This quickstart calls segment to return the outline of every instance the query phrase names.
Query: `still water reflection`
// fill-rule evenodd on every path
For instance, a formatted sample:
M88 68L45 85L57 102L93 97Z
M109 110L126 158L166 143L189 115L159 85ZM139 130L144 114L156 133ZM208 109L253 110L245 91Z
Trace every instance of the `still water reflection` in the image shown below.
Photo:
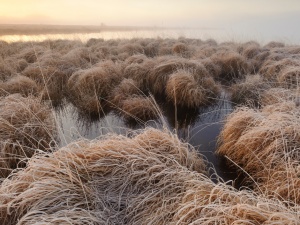
M159 103L162 113L162 117L155 121L151 121L147 122L146 126L150 126L158 128L165 127L172 131L177 133L182 140L188 142L192 145L202 154L207 158L210 163L214 166L216 171L225 181L237 178L236 172L228 168L227 167L223 159L217 157L214 153L216 149L216 144L217 138L222 128L224 119L226 115L232 112L232 104L224 97L215 104L207 107L200 107L194 110L190 110L185 108L177 108L177 121L175 118L175 106L165 103ZM59 145L63 146L71 142L81 138L94 139L101 135L106 134L110 132L114 132L118 134L126 134L127 131L144 128L146 124L130 123L119 116L113 111L109 111L99 117L90 117L82 114L70 103L66 103L64 107L55 111L57 120L60 126L60 141Z

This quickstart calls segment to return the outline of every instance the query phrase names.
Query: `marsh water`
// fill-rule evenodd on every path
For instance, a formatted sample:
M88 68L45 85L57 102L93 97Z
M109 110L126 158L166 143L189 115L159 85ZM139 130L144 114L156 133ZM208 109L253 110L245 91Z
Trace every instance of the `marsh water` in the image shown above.
M191 109L176 107L174 105L163 102L157 101L162 115L159 119L143 123L133 120L127 121L114 110L105 111L101 116L96 116L92 117L80 112L70 103L64 103L63 106L55 110L55 116L60 128L60 140L59 145L64 146L68 143L83 138L90 139L94 139L102 135L112 132L125 135L129 131L145 128L147 126L159 128L165 127L175 133L185 142L189 143L196 148L199 153L203 154L215 169L215 172L225 181L234 180L238 177L235 169L229 168L224 158L218 157L214 154L217 147L217 139L222 128L224 119L233 109L232 103L228 99L227 93L223 93L223 96L216 103L209 106L202 106L197 109ZM239 180L234 186L239 186Z
M169 29L149 30L140 30L140 29L128 31L104 31L96 33L82 33L60 34L53 34L31 35L0 35L0 41L13 42L41 41L48 40L56 40L60 39L69 40L78 40L84 43L93 38L101 38L105 40L114 39L121 39L144 38L173 38L184 37L189 38L206 40L211 38L215 40L220 43L223 42L233 41L234 42L244 42L256 40L258 43L265 44L271 41L281 41L285 42L289 44L300 44L300 37L291 35L293 36L288 37L279 35L274 35L271 33L262 33L255 30L244 32L236 32L231 29L209 28L179 28L173 29L167 28Z

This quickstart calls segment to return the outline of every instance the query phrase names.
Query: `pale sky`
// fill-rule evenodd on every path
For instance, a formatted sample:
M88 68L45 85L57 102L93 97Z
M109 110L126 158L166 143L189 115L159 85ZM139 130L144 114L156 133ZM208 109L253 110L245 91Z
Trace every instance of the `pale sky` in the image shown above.
M289 36L300 35L298 31L300 19L300 0L104 0L0 0L0 23L29 23L58 24L99 25L104 22L107 25L150 26L178 26L199 27L232 29L236 32L243 32L243 30L255 30L259 32L273 32L272 35L279 35L283 32Z

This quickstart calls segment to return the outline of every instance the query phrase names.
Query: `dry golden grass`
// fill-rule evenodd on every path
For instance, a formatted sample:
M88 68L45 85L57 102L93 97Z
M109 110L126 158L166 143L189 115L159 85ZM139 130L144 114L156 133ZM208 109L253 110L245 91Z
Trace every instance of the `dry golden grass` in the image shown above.
M20 171L4 181L0 187L0 217L2 222L8 225L17 224L139 224L242 224L296 224L300 223L298 212L292 208L288 208L278 201L274 200L269 200L250 191L238 191L233 188L222 183L215 184L203 174L206 163L197 153L192 146L180 142L177 136L166 131L149 128L132 134L131 138L114 135L105 136L98 140L73 143L53 153L47 154L43 153L31 159L28 164L26 169Z
M269 80L274 82L278 82L278 77L281 77L282 70L283 71L292 67L292 68L300 66L298 61L297 61L293 59L285 58L287 59L278 60L280 61L267 60L263 63L259 71L259 73L263 75Z
M169 79L170 75L180 69L184 69L191 72L191 73L195 74L196 79L208 76L208 72L203 65L199 62L195 60L189 60L182 58L164 56L166 57L159 57L157 60L157 64L152 70L148 77L148 81L147 81L149 89L151 90L153 94L162 95Z
M10 76L12 76L13 72L12 68L10 67L3 61L1 62L0 60L0 80L3 81L7 81L5 80L9 79Z
M0 96L5 96L10 94L14 94L18 93L25 97L31 95L37 95L39 90L39 88L35 81L27 77L20 75L10 78L8 81L1 83L0 84Z
M239 104L243 103L247 103L248 105L252 105L257 103L261 100L263 93L272 87L270 83L266 82L259 74L255 75L246 75L245 79L241 81L236 84L232 85L230 89L231 89L232 94L231 99L232 101Z
M159 44L158 42L151 42L147 44L144 48L144 54L148 57L154 57L158 55L159 49L160 49Z
M228 116L224 127L220 135L219 143L221 144L217 154L225 155L239 165L253 177L257 180L260 185L260 189L270 196L276 196L294 204L299 204L300 200L299 177L297 177L297 169L299 164L298 151L300 144L299 131L299 110L295 101L287 100L271 105L268 105L259 110L244 108L239 108L234 112Z
M263 47L268 48L281 48L285 47L285 44L281 42L278 42L272 41L270 42Z
M140 121L141 120L145 122L149 120L157 119L159 116L159 111L156 103L153 97L135 96L129 96L129 97L125 99L122 103L121 112L127 121L128 120Z
M12 170L22 165L21 161L32 156L36 151L45 150L50 147L50 142L54 140L55 126L51 110L39 102L39 100L31 96L24 98L18 94L14 94L0 99L0 144L1 148L0 155L0 167L1 176L4 177L8 175Z
M297 162L298 128L297 108L299 104L298 87L299 56L300 51L298 46L285 46L281 43L270 43L262 48L258 43L250 42L239 44L232 42L218 43L211 39L205 41L180 37L176 39L149 38L145 39L91 40L86 44L79 41L60 40L39 42L0 43L0 77L2 90L11 93L20 93L24 95L39 94L40 99L60 99L66 96L85 114L100 113L109 101L120 109L126 120L135 119L140 122L158 118L159 112L153 99L142 95L138 89L154 95L182 106L197 107L219 96L219 88L214 79L228 78L234 98L240 102L249 99L260 102L264 108L256 110L239 109L242 113L232 121L236 129L225 127L229 132L223 148L229 151L233 159L242 166L247 165L246 170L261 184L266 185L261 189L271 197L281 195L284 200L299 203L298 178L299 171ZM136 186L137 179L131 188L146 191L141 194L128 195L125 199L133 199L126 207L123 193L118 192L122 204L117 207L114 201L108 203L94 214L81 203L73 208L66 207L62 211L50 209L43 216L44 221L40 220L40 214L34 211L45 210L40 202L21 220L20 224L48 223L61 224L69 222L75 224L81 219L86 223L102 223L137 224L151 223L162 224L166 223L175 224L203 223L212 224L221 221L225 224L237 223L243 220L253 224L267 223L288 223L282 216L274 213L280 211L294 216L293 212L286 208L279 202L271 203L262 196L256 196L252 193L238 192L221 184L215 185L206 177L196 182L198 176L175 166L173 175L164 171L160 173L164 180L160 186ZM75 195L83 200L84 193L97 193L94 185L92 189L76 189ZM116 186L104 186L116 192L121 189ZM72 178L74 171L70 170L62 172ZM237 78L244 78L238 84L232 85ZM162 196L169 196L168 200L161 202ZM100 199L94 208L98 207L104 202ZM71 180L64 187L68 188L73 184ZM115 173L110 173L110 177L115 181ZM169 180L171 189L164 187ZM261 201L268 206L267 209L261 206ZM136 177L146 172L141 169ZM20 212L26 212L27 208L20 208ZM16 76L18 72L27 77ZM156 185L157 177L151 181ZM109 196L107 191L102 196ZM278 88L268 90L271 86Z
M129 64L129 63L124 64L126 65L128 64L124 70L124 77L126 78L133 79L143 91L146 91L149 87L148 81L150 73L155 65L156 65L156 61L154 60L146 59L148 60L145 60L141 63L136 63L136 61L133 62Z
M222 67L220 65L216 64L209 58L206 58L200 61L204 66L208 72L213 78L217 78L221 75L222 71Z
M300 84L300 76L299 78L300 72L300 65L298 66L291 66L287 68L282 69L280 73L278 75L278 82L282 85L280 86L284 86L287 88L297 88Z
M216 54L215 54L211 57L212 61L222 67L222 72L220 76L223 78L231 80L234 78L237 78L242 77L247 74L250 69L249 65L247 62L246 58L239 54L233 51L221 51Z
M183 43L178 43L173 46L172 51L179 56L186 58L187 58L191 57L192 53L192 50L188 47L189 46Z
M131 79L124 78L122 81L119 85L112 90L112 92L109 97L108 102L113 104L113 106L121 108L124 100L133 96L133 95L137 95L141 94L138 83Z
M298 106L299 102L299 97L300 95L299 90L293 90L282 88L272 88L270 89L265 91L262 95L261 99L261 103L263 106L272 105L278 103L282 103L288 101L294 101Z
M191 108L197 108L201 105L205 105L215 101L217 96L220 94L220 89L218 85L214 81L212 77L208 76L198 77L194 74L188 71L184 70L179 70L171 75L167 83L165 91L166 92L167 100L171 101L175 105L185 106Z
M141 45L136 43L130 44L131 43L126 43L128 44L123 45L118 48L118 52L119 54L122 53L127 53L129 56L137 54L143 54L144 51Z
M42 98L45 99L55 100L60 99L65 88L67 83L68 77L68 75L64 72L60 70L55 67L41 67L38 65L33 65L35 66L30 66L25 69L22 73L22 75L27 77L33 80L40 86Z
M46 49L44 47L40 46L36 45L38 46L32 46L22 49L18 55L19 60L20 59L24 59L29 63L33 63L37 61L37 57L43 54Z
M96 66L86 70L82 70L75 73L70 77L68 83L69 97L75 104L80 109L89 113L97 113L101 112L101 105L107 103L106 100L110 94L112 89L119 84L122 79L122 75L120 67L116 64L111 61L106 61L96 65Z

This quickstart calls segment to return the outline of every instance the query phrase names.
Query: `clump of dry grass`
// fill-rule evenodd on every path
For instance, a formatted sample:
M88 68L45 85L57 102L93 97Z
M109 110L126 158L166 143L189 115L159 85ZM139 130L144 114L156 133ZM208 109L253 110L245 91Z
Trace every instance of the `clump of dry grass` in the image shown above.
M299 97L300 95L299 90L291 90L283 88L272 88L270 89L265 91L262 95L261 100L261 104L265 106L288 101L293 101L297 104L295 105L299 105Z
M17 65L15 66L17 66L17 70L18 72L22 72L28 65L27 61L25 59L21 59L17 61Z
M296 88L299 86L300 82L300 76L299 78L300 72L300 66L292 66L285 68L281 70L281 71L278 75L278 81L281 85L286 87L289 88Z
M191 49L186 44L182 43L178 43L173 46L172 51L176 54L182 57L187 58L191 57L192 53Z
M160 47L158 51L158 55L161 56L168 55L172 55L173 53L172 47Z
M40 103L39 100L31 96L24 98L18 94L14 94L0 99L0 143L1 149L0 153L1 157L0 163L1 171L1 176L4 177L10 173L12 169L25 164L19 163L28 157L31 157L36 151L49 149L51 140L54 140L55 124L50 109Z
M204 66L205 68L212 77L217 78L221 75L222 71L222 67L219 65L215 63L209 58L205 58L200 61Z
M118 86L113 89L108 101L114 105L115 106L121 108L124 100L134 95L139 95L141 91L140 91L138 83L131 79L124 78L122 81Z
M127 65L124 70L124 77L127 78L133 79L138 85L138 87L144 91L146 91L149 87L148 81L149 77L150 74L153 68L156 64L156 62L155 60L147 59L148 60L141 59L139 59L144 61L140 62L137 58L136 60L132 61L132 63L128 63L131 61L127 60L125 63L125 65Z
M196 76L192 73L188 71L184 70L179 70L171 75L167 83L165 92L168 100L175 104L182 106L186 106L190 108L196 108L202 105L208 104L214 101L220 92L220 88L214 81L212 77L208 76L204 76L200 78Z
M38 56L42 55L46 49L45 48L41 46L35 45L36 46L32 46L22 49L18 55L19 60L20 59L24 59L29 63L33 63L37 61Z
M164 57L159 57L157 60L157 64L152 70L148 77L148 81L147 81L149 89L151 90L153 94L160 95L162 95L169 79L170 75L180 69L184 69L191 72L196 75L194 76L197 77L206 77L208 76L208 72L203 65L199 62L195 60L189 60L181 58L175 57L171 57L168 56Z
M27 77L20 75L13 77L7 81L2 83L0 83L0 94L1 96L5 96L10 94L14 94L18 93L25 97L31 95L37 95L39 90L38 86L35 81Z
M130 56L133 55L138 54L142 54L144 51L141 45L137 43L132 44L128 43L120 46L119 45L118 52L119 54L124 53L126 53L130 55Z
M111 90L121 82L122 78L122 74L119 66L111 61L106 61L96 65L96 66L86 70L82 70L75 73L70 77L68 82L69 98L75 103L76 107L80 108L84 111L91 113L99 113L101 110L101 105L106 104L106 100L109 95Z
M250 109L244 107L236 109L233 113L228 116L223 130L220 135L219 143L221 144L217 154L225 155L239 165L253 177L258 181L260 189L264 191L267 195L276 196L289 202L297 205L300 201L299 177L297 177L297 170L299 162L298 150L300 146L299 131L299 110L295 101L287 100L272 105L268 105L259 110Z
M214 63L218 65L222 68L222 72L220 75L221 78L223 78L231 80L234 78L238 78L242 77L247 74L250 68L248 63L247 62L246 58L239 54L233 51L220 51L212 56L211 59Z
M287 59L278 60L280 61L267 60L263 63L259 71L259 73L263 75L269 80L272 82L278 82L278 78L279 78L282 76L284 77L281 78L283 82L287 76L284 76L282 74L283 72L288 70L291 68L299 67L300 65L298 61L293 59L285 58Z
M278 42L272 41L270 42L263 47L268 48L281 48L285 47L285 44L281 42Z
M144 52L146 56L150 57L154 57L158 55L159 49L160 49L159 44L158 42L151 42L147 44L148 45L144 47Z
M153 97L136 96L132 96L125 99L122 103L121 112L123 116L124 116L126 120L132 120L137 121L141 120L145 122L149 120L156 119L159 117L159 113L157 105Z
M87 48L79 47L77 48L73 48L73 49L69 51L61 57L62 60L70 63L77 68L85 69L98 62L97 58L94 57Z
M257 74L258 75L247 75L244 80L239 82L235 84L230 88L232 92L231 100L236 103L246 103L250 105L252 105L258 103L262 96L265 91L271 88L271 84L267 82L263 79L261 75Z
M14 71L13 71L11 67L10 67L3 61L1 62L0 60L0 79L1 81L5 81L11 77Z
M135 63L140 64L145 63L143 62L150 60L143 54L138 54L128 57L124 63L127 66Z
M210 224L215 223L230 224L242 222L252 224L299 224L299 215L292 209L275 200L268 200L262 196L258 196L250 191L238 191L222 183L216 184L204 175L206 163L197 153L193 147L180 141L177 136L172 134L165 130L148 129L131 134L131 138L122 136L110 135L94 141L83 141L71 144L53 153L39 155L30 160L26 169L20 171L4 181L0 187L0 217L5 224L25 223L32 224L40 223L105 224Z
M64 72L54 67L48 66L50 67L41 67L38 65L34 65L26 68L22 73L22 75L27 77L33 80L41 87L42 97L44 99L56 100L59 99L63 92L67 82L68 78L67 74Z

